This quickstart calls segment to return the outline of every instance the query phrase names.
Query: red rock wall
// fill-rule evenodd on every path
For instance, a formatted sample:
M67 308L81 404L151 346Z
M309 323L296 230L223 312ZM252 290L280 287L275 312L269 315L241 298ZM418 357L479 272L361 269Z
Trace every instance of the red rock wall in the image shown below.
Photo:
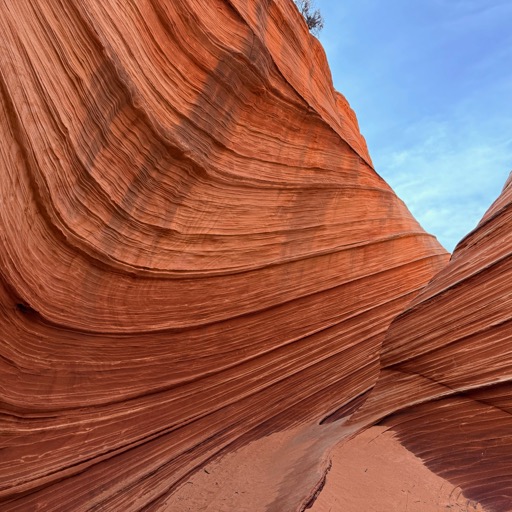
M512 376L512 358L508 340L511 333L511 315L512 299L508 291L508 280L512 272L512 237L510 226L512 219L512 183L508 181L499 197L486 213L477 227L458 244L449 264L421 291L408 307L392 324L387 332L381 355L382 371L379 384L366 406L368 413L380 414L436 396L453 394L508 381ZM373 402L378 405L367 407Z
M351 419L362 426L398 410L404 409L385 420L385 424L397 431L404 445L414 451L435 471L463 489L467 496L480 502L491 510L503 511L512 509L512 297L509 290L512 276L512 184L509 178L500 196L486 213L477 227L459 243L448 265L436 276L391 325L386 335L381 358L383 368L378 382L362 409Z
M389 323L444 264L448 256L435 239L424 232L386 183L374 171L354 115L343 98L334 91L324 55L291 1L162 0L50 2L35 0L0 4L0 141L0 394L1 406L0 509L7 510L137 510L157 504L203 463L233 445L293 425L321 419L372 387L377 378L380 345ZM399 345L385 350L386 362L401 357Z

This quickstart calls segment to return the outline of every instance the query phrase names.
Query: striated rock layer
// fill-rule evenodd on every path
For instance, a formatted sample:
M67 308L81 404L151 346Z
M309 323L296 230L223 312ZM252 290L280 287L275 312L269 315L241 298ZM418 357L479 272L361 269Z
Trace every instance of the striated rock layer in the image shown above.
M352 423L364 426L402 408L383 423L396 431L404 445L422 458L429 467L463 489L467 497L481 502L490 511L512 511L512 297L510 293L512 273L512 182L509 178L500 196L486 213L477 227L459 243L449 263L425 288L390 326L382 350L382 371L378 382L365 404L352 418Z
M292 1L198 0L80 0L61 2L32 1L0 3L0 130L0 510L190 510L212 505L219 510L297 510L313 504L321 490L328 451L337 441L380 421L434 472L487 510L512 511L512 299L507 286L512 277L511 180L477 227L459 245L451 259L433 237L425 233L373 167L355 117L344 98L334 90L322 48L310 34ZM367 439L364 433L339 450L342 457ZM394 445L388 448L416 466L419 458L410 458ZM343 474L344 467L334 464L333 474Z
M171 510L167 497L208 461L251 440L293 427L297 433L329 416L325 432L334 431L337 410L372 388L378 376L380 345L390 322L446 262L447 254L434 238L424 232L385 182L374 171L354 115L344 98L334 91L324 55L291 0L260 1L232 0L68 0L0 3L0 141L0 433L0 506L1 510ZM382 356L387 367L407 369L406 359L425 357L440 344L435 336L419 350L400 341L400 321ZM471 381L449 366L445 385L465 390L499 377L499 367L488 368ZM295 485L286 500L279 510L292 510L312 489ZM443 275L415 304L447 285ZM460 262L458 281L474 272L470 264ZM279 453L283 461L294 450L292 441ZM499 325L501 303L488 325ZM492 265L484 256L476 258L478 265Z

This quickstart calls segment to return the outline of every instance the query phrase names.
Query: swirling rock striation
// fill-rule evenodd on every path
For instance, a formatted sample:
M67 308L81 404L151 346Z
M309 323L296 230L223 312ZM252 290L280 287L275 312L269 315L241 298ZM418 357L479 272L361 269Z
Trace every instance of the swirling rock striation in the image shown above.
M386 335L381 354L382 369L379 380L363 407L351 419L362 427L399 410L383 422L398 433L403 444L421 457L429 467L463 489L467 496L480 502L490 511L512 511L512 300L509 289L512 276L512 186L510 177L500 196L486 213L476 228L458 244L449 264L436 276L391 325Z
M5 510L165 510L167 497L192 474L217 455L273 432L314 424L372 388L378 376L380 346L389 323L446 262L447 254L434 238L424 232L386 183L375 172L354 115L344 98L333 89L324 53L291 1L200 0L71 0L67 2L35 0L0 4L0 117L2 170L0 176L0 432L0 509ZM302 500L299 488L288 503ZM386 360L397 358L388 348Z

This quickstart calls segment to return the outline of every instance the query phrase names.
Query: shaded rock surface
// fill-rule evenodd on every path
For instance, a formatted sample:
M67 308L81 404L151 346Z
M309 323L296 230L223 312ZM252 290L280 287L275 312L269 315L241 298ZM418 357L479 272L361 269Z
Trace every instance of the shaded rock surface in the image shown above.
M490 510L503 511L512 510L512 300L509 290L512 277L512 245L511 216L512 184L509 178L500 196L488 210L477 227L458 244L448 265L436 276L391 325L386 335L381 354L382 369L379 380L363 406L351 419L352 423L363 426L403 408L384 421L398 433L402 443L420 456L428 466L462 488L467 496L480 502Z

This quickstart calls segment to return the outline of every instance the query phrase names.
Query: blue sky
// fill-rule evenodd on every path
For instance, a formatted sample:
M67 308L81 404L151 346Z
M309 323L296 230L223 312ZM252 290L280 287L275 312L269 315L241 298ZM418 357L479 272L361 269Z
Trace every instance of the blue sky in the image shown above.
M512 0L315 0L325 20L325 26L320 36L330 64L335 87L346 96L357 115L377 172L387 180L427 231L432 232L450 252L462 237L474 228L485 211L499 194L512 167Z

